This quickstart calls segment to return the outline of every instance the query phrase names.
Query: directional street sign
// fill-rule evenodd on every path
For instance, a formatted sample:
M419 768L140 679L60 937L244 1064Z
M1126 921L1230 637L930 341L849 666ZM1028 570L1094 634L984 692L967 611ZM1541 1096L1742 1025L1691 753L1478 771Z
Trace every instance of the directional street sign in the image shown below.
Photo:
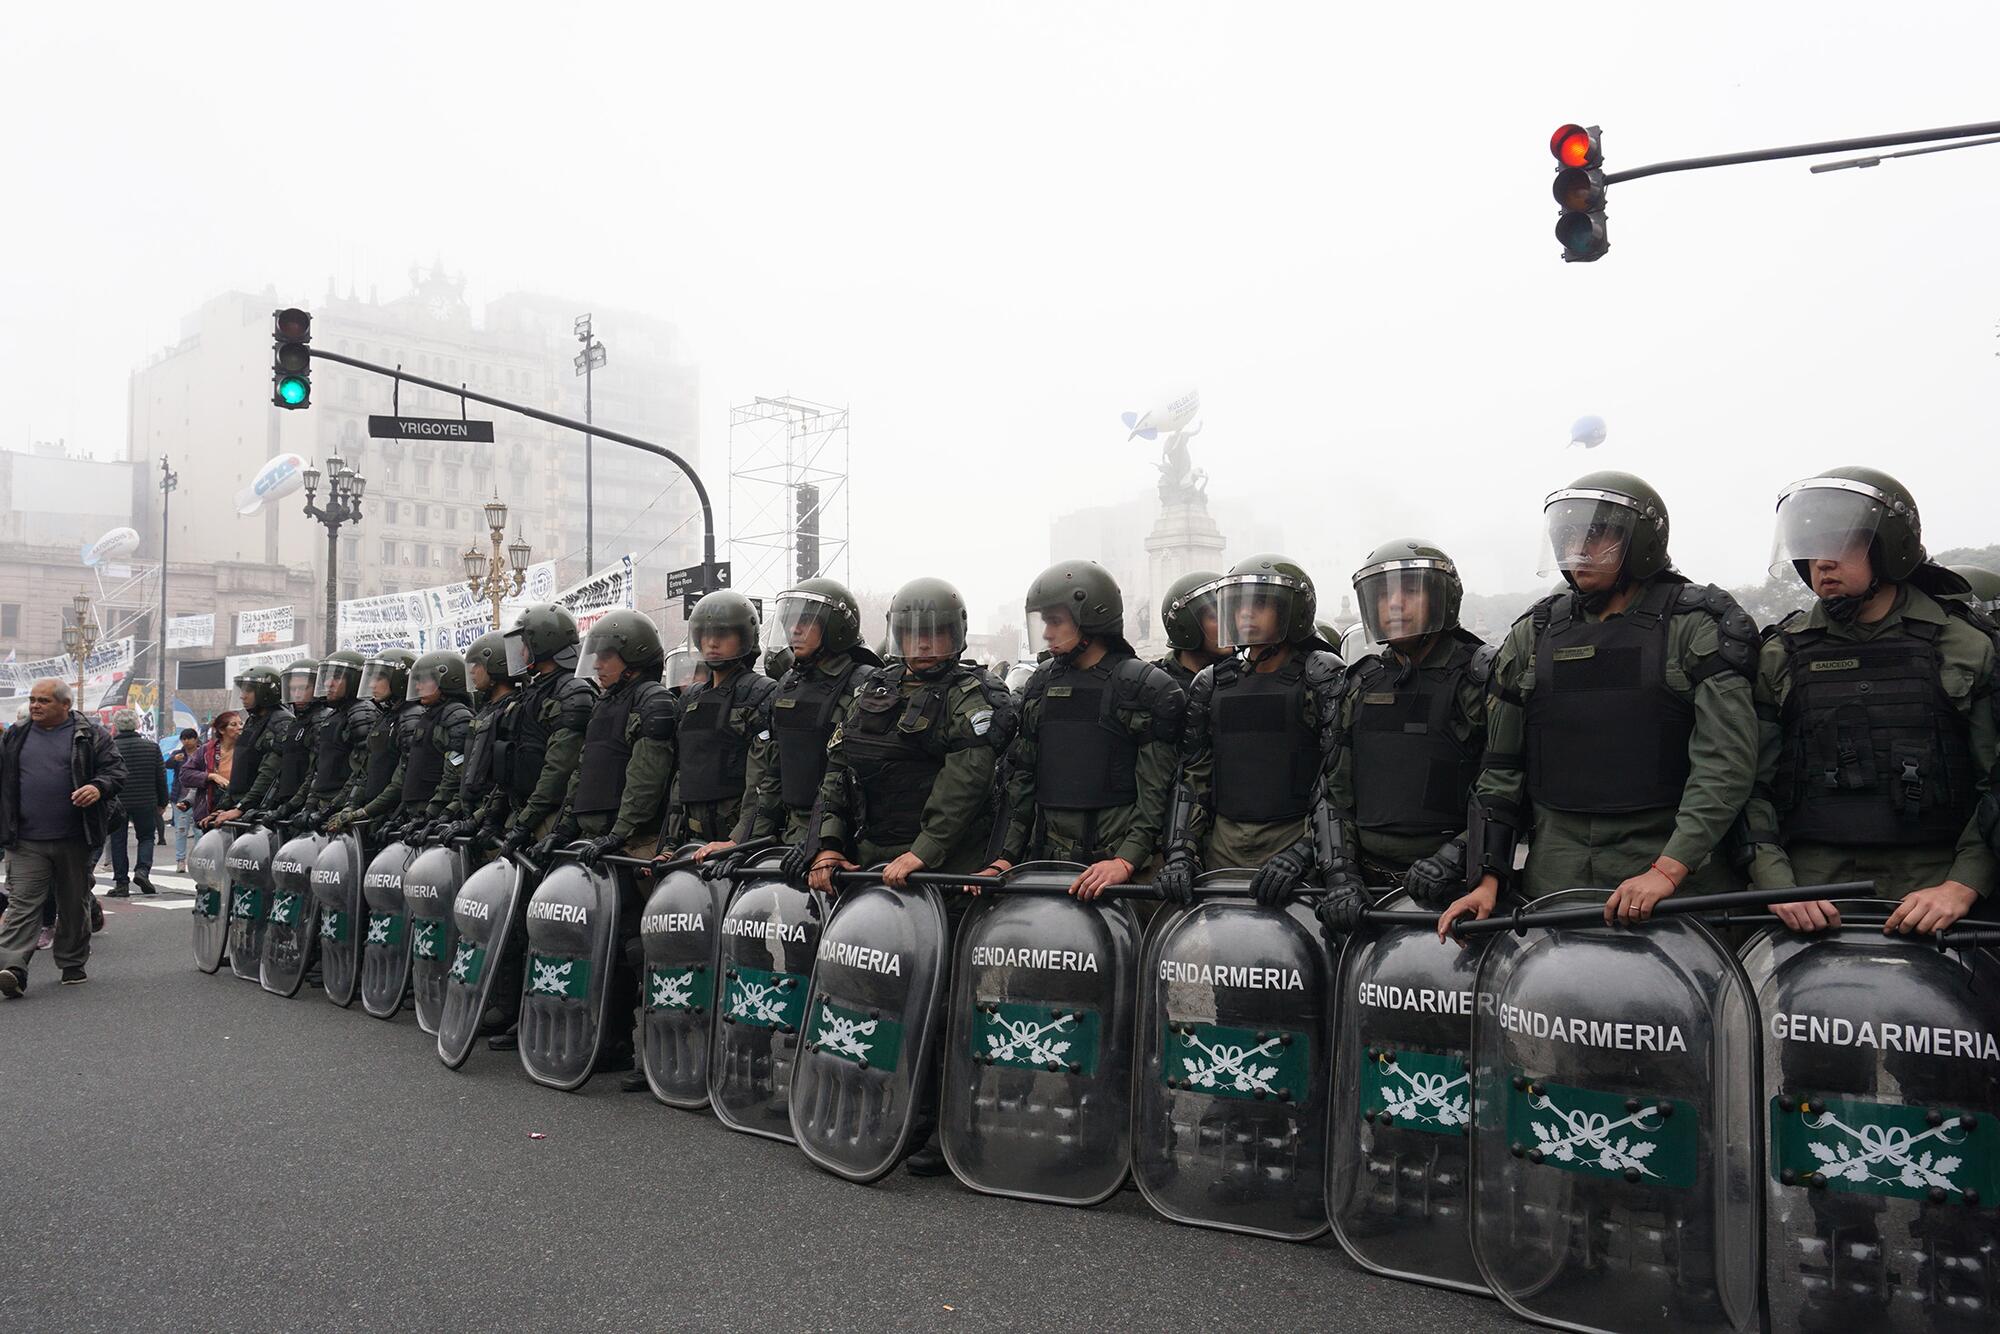
M730 586L731 570L730 563L725 561L715 564L715 580L712 586L703 586L703 567L699 565L668 571L666 578L666 590L669 597L692 595L698 597L704 593Z
M368 420L370 437L389 439L407 438L479 443L494 443L494 426L492 421L371 415Z

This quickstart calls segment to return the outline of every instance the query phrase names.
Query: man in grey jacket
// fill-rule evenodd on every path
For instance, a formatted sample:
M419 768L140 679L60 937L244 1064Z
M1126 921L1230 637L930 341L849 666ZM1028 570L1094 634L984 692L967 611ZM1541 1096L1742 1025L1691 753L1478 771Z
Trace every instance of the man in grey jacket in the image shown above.
M11 898L0 924L0 998L15 999L24 992L45 901L54 896L59 914L54 951L64 985L83 983L90 944L91 868L106 836L106 816L125 779L125 766L110 736L88 718L72 713L69 687L62 681L42 678L30 688L30 725L12 727L0 741L0 847L6 850Z

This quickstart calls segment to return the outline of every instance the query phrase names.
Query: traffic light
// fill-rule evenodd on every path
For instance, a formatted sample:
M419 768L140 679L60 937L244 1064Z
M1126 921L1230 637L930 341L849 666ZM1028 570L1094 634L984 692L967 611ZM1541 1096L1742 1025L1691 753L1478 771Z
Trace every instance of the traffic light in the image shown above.
M795 579L800 582L820 575L820 490L815 484L801 482L795 486L796 521L795 526L796 558Z
M281 408L296 409L310 407L311 361L309 349L311 338L311 317L308 312L294 307L273 312L273 404Z
M1559 163L1552 193L1561 210L1555 232L1566 262L1590 262L1599 259L1609 250L1604 208L1606 199L1599 128L1566 123L1550 138L1551 153Z

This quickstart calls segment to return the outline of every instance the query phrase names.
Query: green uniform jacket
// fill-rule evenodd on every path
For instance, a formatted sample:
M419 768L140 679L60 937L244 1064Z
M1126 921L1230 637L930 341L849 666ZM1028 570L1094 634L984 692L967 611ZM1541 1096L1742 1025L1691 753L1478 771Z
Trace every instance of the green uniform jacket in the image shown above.
M662 687L647 702L632 709L625 722L625 739L630 748L616 817L600 812L570 815L569 802L581 778L581 767L573 767L564 795L564 815L587 838L608 833L623 840L629 855L649 856L657 849L669 790L675 774L677 749L675 734L679 716L678 701ZM625 690L638 688L642 681L625 681L599 697L599 708Z
M777 690L764 702L758 739L753 742L751 761L757 775L753 801L746 803L749 819L746 832L735 837L737 842L777 835L789 846L800 846L810 833L809 825L813 807L788 808L782 800L782 756L771 736L770 717ZM811 665L792 669L796 671L817 673L832 679L847 678L844 690L850 696L861 674L853 670L859 661L848 652L820 655ZM836 705L836 718L843 705ZM739 830L746 826L739 820Z
M580 760L589 715L598 693L594 683L559 670L534 677L518 693L517 707L533 710L547 734L542 771L530 795L507 815L506 833L525 827L539 837L547 833L564 804ZM581 682L581 691L568 682Z
M398 748L398 760L387 784L363 809L364 818L375 819L392 812L429 819L439 818L456 794L463 766L466 730L469 723L469 712L460 701L445 700L433 707L410 704L396 714L391 725L397 729L394 741ZM419 734L405 729L427 727L431 734L431 744L445 756L440 776L432 794L419 805L404 806L401 790L410 755L405 739ZM411 708L424 715L420 723L408 715ZM457 709L450 708L454 702L462 705Z
M1339 715L1340 744L1328 776L1327 799L1344 829L1348 849L1356 850L1369 866L1396 872L1405 871L1413 861L1435 854L1443 844L1464 833L1416 835L1360 828L1354 818L1357 796L1353 742L1355 720L1360 709L1380 706L1384 701L1374 698L1364 683L1374 670L1384 670L1382 681L1393 680L1405 659L1385 644L1377 652L1349 665L1350 689L1343 695ZM1452 678L1453 703L1447 724L1454 739L1477 755L1485 750L1488 698L1487 684L1467 669L1479 644L1447 634L1416 670L1417 675ZM1375 659L1381 659L1382 668L1371 667Z
M879 844L870 839L867 828L855 826L857 782L842 752L842 730L853 711L856 695L851 693L838 707L821 792L820 846L840 851L862 867L891 860L905 852L914 852L929 870L976 872L986 866L995 811L995 783L1001 754L994 747L1007 744L1009 730L981 688L982 669L961 663L947 677L944 719L947 753L922 812L919 833L907 844ZM906 672L900 690L905 699L929 683Z
M1756 787L1744 820L1756 840L1750 875L1759 889L1874 879L1878 897L1897 899L1912 891L1952 880L1966 884L1985 897L1992 893L2000 864L1979 835L1976 819L1970 819L1955 844L1867 848L1798 841L1781 846L1772 839L1781 827L1772 791L1785 739L1781 718L1790 690L1787 645L1775 632L1764 643L1759 660L1755 696L1759 727L1759 758ZM1959 713L1968 719L1973 763L1980 776L1979 795L1989 792L2000 741L1993 704L1997 655L1989 634L1944 610L1935 599L1906 583L1888 615L1874 624L1831 622L1817 602L1804 613L1803 627L1827 632L1831 639L1865 643L1909 620L1943 625L1936 646L1942 660L1940 682Z
M361 702L361 707L353 710L343 721L351 722L353 731L349 754L349 781L334 803L335 808L357 808L362 804L367 786L368 761L371 739L378 729L394 727L394 710L386 711L378 704L372 700Z
M768 702L777 684L754 670L738 667L722 685L702 685L683 692L680 702L683 718L688 708L709 689L727 689L734 693L728 710L727 729L745 743L747 755L744 788L736 797L716 802L682 803L676 796L673 808L675 841L705 842L717 840L746 841L756 816L756 795L774 749L768 723Z
M1738 670L1709 670L1723 646L1719 620L1701 610L1676 610L1669 627L1665 675L1668 688L1693 704L1695 719L1689 745L1690 771L1678 808L1598 815L1534 809L1530 851L1519 887L1528 898L1575 887L1611 888L1644 871L1663 854L1692 868L1680 892L1701 893L1740 887L1738 877L1718 849L1749 796L1756 769L1757 732L1751 680ZM1535 633L1530 614L1516 621L1497 653L1488 722L1488 761L1474 789L1477 800L1529 809L1524 757L1529 751L1525 712L1535 686ZM1652 581L1636 587L1631 605L1639 605Z
M1106 691L1113 688L1111 677L1127 655L1109 655L1087 672L1055 662L1042 664L1020 694L1019 733L1009 752L1007 803L1008 821L1001 855L1011 862L1040 859L1087 863L1108 855L1123 859L1138 872L1145 869L1159 847L1176 774L1186 695L1163 670L1149 663L1143 699L1136 693L1120 700L1114 710L1116 725L1137 747L1135 770L1137 799L1128 805L1082 810L1038 806L1036 792L1041 765L1063 763L1061 753L1044 755L1039 739L1046 694L1087 676Z

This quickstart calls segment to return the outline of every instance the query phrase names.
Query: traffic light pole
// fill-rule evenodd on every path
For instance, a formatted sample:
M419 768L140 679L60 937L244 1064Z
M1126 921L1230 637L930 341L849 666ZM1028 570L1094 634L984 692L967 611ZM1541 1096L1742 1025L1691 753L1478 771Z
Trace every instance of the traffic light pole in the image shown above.
M1800 157L2000 134L2000 121L1797 145L1729 154L1671 160L1604 175L1602 184L1607 187L1622 182L1661 174Z
M661 457L679 468L693 487L701 509L703 525L703 592L714 590L716 573L715 532L711 499L696 470L684 459L668 448L621 432L596 428L591 424L474 391L460 385L446 384L315 346L308 350L312 359L334 362L524 416L562 428L604 438Z

